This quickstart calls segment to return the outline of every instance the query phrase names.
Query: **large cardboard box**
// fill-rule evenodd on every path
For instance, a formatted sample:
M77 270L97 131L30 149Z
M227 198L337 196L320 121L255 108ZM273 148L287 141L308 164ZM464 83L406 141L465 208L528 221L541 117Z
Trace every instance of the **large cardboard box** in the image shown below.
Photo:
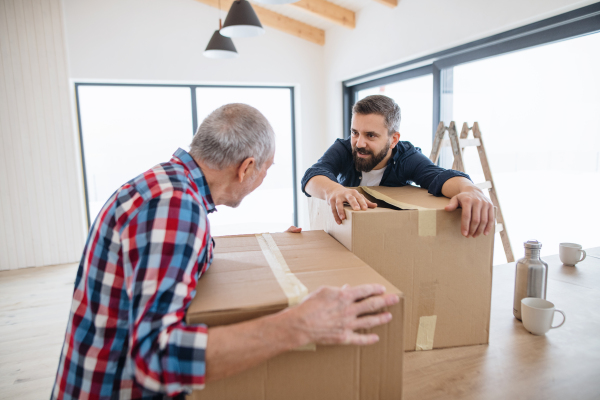
M444 210L450 199L430 195L425 189L407 186L398 188L384 187L359 188L369 199L378 203L378 208L362 211L354 211L346 205L346 218L341 225L337 225L332 215L330 207L324 200L309 198L311 229L323 229L335 238L404 293L406 305L405 312L405 347L406 351L481 344L488 343L491 300L492 268L494 237L493 231L487 236L481 235L476 238L465 238L460 234L461 208L450 213Z
M232 324L280 311L288 306L288 298L281 287L270 264L279 250L292 274L311 292L324 285L337 286L348 284L353 286L365 283L379 283L385 285L388 293L400 294L400 302L389 309L393 317L390 323L370 330L379 335L380 341L373 346L316 346L316 350L293 351L281 355L238 375L206 385L205 389L192 394L191 399L248 400L341 399L402 399L403 342L403 313L404 305L402 293L322 230L300 233L275 233L270 235L276 248L264 250L265 235L250 235L217 237L213 264L199 281L196 295L187 311L187 323L204 323L210 326Z

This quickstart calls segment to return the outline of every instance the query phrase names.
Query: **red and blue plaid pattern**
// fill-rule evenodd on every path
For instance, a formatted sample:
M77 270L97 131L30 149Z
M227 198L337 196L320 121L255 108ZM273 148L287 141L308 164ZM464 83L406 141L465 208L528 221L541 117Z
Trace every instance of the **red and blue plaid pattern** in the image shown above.
M184 321L185 312L195 294L196 282L212 261L213 242L210 234L207 214L215 209L207 183L199 167L187 152L179 148L170 161L156 166L125 184L112 195L100 212L90 231L77 274L70 316L52 397L54 399L160 399L179 396L204 386L207 327L200 325L187 325Z

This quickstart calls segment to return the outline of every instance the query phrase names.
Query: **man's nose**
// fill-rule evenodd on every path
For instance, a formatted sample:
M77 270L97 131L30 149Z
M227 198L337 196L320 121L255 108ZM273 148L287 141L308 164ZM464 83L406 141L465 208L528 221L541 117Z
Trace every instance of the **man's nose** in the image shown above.
M356 145L359 148L365 148L366 146L366 142L363 136L361 135L359 135Z

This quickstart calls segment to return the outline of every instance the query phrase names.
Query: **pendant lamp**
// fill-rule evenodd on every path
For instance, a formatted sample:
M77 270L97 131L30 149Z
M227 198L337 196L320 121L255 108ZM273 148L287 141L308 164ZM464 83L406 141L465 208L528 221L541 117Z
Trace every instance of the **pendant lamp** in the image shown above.
M221 33L223 36L234 37L248 37L259 36L265 32L255 12L250 3L246 0L235 0L232 4L230 9L226 17Z
M219 19L219 30L216 30L210 40L203 54L207 57L210 58L226 59L227 58L235 58L239 56L233 42L231 38L221 35L220 31L221 29L221 19Z

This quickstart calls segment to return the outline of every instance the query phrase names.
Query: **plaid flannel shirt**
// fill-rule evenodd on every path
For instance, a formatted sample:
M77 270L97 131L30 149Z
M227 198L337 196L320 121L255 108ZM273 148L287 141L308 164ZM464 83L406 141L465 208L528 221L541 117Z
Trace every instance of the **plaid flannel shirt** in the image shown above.
M210 235L207 214L215 209L207 183L199 167L187 152L179 148L170 161L156 166L125 184L112 195L100 212L90 231L77 274L69 321L51 399L162 399L168 396L177 397L204 386L207 327L202 325L187 325L184 321L185 312L195 294L196 282L212 261L213 240Z

